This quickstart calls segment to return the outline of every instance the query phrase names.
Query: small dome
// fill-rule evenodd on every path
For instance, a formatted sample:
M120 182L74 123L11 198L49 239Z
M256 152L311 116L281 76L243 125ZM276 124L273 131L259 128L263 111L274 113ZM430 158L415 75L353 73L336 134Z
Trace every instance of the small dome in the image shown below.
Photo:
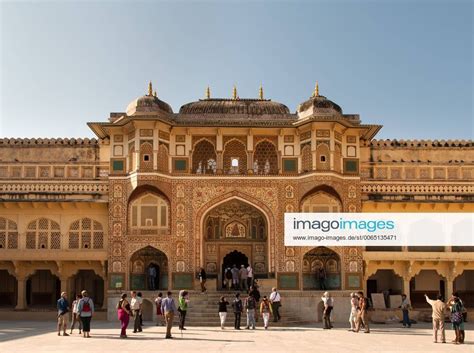
M284 115L291 114L287 106L283 104L269 100L259 99L238 99L204 99L186 104L181 107L179 113L184 115L188 114L197 115L205 115L210 114L229 115Z
M134 100L127 106L126 113L128 116L137 115L151 115L159 113L163 113L172 114L173 112L171 106L157 97L153 95L145 95Z
M308 100L301 104L298 108L298 113L302 113L312 108L312 114L317 115L342 115L342 108L337 104L323 96L319 95L314 95Z

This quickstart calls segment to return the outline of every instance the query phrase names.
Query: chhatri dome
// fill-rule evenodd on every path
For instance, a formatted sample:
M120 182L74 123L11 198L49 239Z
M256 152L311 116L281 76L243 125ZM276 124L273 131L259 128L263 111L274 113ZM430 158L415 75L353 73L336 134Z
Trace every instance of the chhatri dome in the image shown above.
M171 106L167 103L161 100L157 96L156 92L157 91L153 92L152 84L150 81L148 88L148 94L138 98L131 102L127 107L126 112L127 116L144 115L155 115L160 113L169 114L173 114Z
M306 101L299 105L297 110L299 117L305 117L309 115L318 116L342 116L343 112L341 107L337 104L323 96L319 94L319 86L317 82L315 88L315 89L311 97Z

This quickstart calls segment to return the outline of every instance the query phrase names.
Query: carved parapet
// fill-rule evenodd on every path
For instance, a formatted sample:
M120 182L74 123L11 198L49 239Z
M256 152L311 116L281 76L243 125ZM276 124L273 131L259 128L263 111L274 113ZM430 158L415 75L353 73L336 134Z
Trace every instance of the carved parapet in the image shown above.
M418 194L474 194L474 185L471 183L442 184L438 183L404 183L382 182L361 182L361 192L367 194Z

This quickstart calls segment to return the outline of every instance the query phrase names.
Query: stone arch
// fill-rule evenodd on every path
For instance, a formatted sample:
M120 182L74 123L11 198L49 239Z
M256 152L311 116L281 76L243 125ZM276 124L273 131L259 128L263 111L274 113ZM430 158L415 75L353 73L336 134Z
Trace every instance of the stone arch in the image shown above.
M170 266L169 261L169 257L164 250L159 249L156 247L148 245L133 252L129 258L129 271L130 289L135 290L147 290L168 289L168 271ZM154 268L154 273L152 272L151 268Z
M321 210L323 209L317 210L308 211L311 212L342 212L343 208L343 203L341 198L338 192L332 187L328 185L319 185L308 192L301 198L300 205L300 209L302 212L306 212L302 209L305 202L311 201L310 199L320 194L324 200L325 197L329 201L336 200L339 205L336 211L334 207L329 207L327 211ZM336 203L333 203L332 206L337 206Z
M27 305L30 306L54 308L56 302L60 295L60 279L54 271L50 269L36 269L28 278L26 284L26 297Z
M253 158L254 164L253 168L255 174L278 174L278 158L277 147L274 143L267 139L263 139L257 143L254 148Z
M233 138L226 142L224 146L223 155L223 168L225 174L246 174L248 169L247 164L247 148L245 144L241 141L235 138ZM232 162L233 157L238 159L238 165L234 166Z
M340 255L332 249L322 246L318 246L304 253L302 266L303 278L303 289L334 290L342 289L342 260Z
M202 138L197 141L193 144L192 158L192 162L191 172L197 174L215 174L217 166L217 155L216 151L215 146L208 138Z
M202 234L204 227L204 219L208 212L221 204L234 199L239 200L252 206L259 210L265 218L267 223L267 238L268 250L267 254L268 258L268 272L275 272L275 266L274 262L275 252L275 222L272 210L263 201L245 193L235 190L233 191L216 197L200 207L196 214L196 219L200 221L195 223L195 229L196 239L195 248L199 250L196 253L194 268L198 268L204 265L204 260L203 256L204 252L204 234Z

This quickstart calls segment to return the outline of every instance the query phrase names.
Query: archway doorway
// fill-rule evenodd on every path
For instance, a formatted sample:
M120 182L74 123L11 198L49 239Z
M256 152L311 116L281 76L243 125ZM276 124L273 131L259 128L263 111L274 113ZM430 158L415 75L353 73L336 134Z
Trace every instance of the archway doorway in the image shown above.
M75 276L73 276L72 281L71 290L72 292L69 298L73 298L83 290L87 290L88 294L93 300L95 307L102 307L104 300L104 280L92 270L79 270Z
M466 308L474 308L474 270L464 270L462 274L455 279L454 284L454 291L457 292L459 296L463 302Z
M431 299L435 299L438 294L441 294L445 301L446 295L445 288L446 282L445 278L441 276L434 270L421 270L417 275L410 280L410 289L411 303L413 307L420 308L428 308L431 306L425 301L424 295L427 294Z
M52 274L50 270L38 270L28 278L26 285L26 290L27 295L26 297L28 307L33 307L56 308L56 302L60 295L60 281L58 277Z
M15 307L17 302L17 281L15 277L10 274L7 270L0 270L0 307Z
M219 288L223 282L224 266L241 265L251 264L256 278L268 278L268 248L267 244L268 234L268 221L263 212L257 207L238 198L234 198L224 202L209 210L203 220L203 228L202 233L204 238L203 253L204 265L209 278L217 278Z
M222 261L221 272L221 288L225 289L224 277L225 279L225 273L226 269L231 269L235 266L238 269L240 269L242 265L246 267L249 265L249 261L247 256L241 252L237 250L234 250L225 255Z
M376 271L376 273L370 276L367 281L367 297L370 298L372 293L381 293L384 295L384 299L386 308L394 307L394 303L390 303L391 295L399 295L403 294L403 281L401 277L396 274L393 270L387 269L381 269Z
M305 254L303 258L303 289L314 290L337 290L341 289L341 263L339 255L334 251L326 247L316 247Z
M168 263L167 256L161 251L151 246L148 246L137 251L133 254L130 260L130 267L131 271L130 276L130 288L133 290L153 290L168 289Z

